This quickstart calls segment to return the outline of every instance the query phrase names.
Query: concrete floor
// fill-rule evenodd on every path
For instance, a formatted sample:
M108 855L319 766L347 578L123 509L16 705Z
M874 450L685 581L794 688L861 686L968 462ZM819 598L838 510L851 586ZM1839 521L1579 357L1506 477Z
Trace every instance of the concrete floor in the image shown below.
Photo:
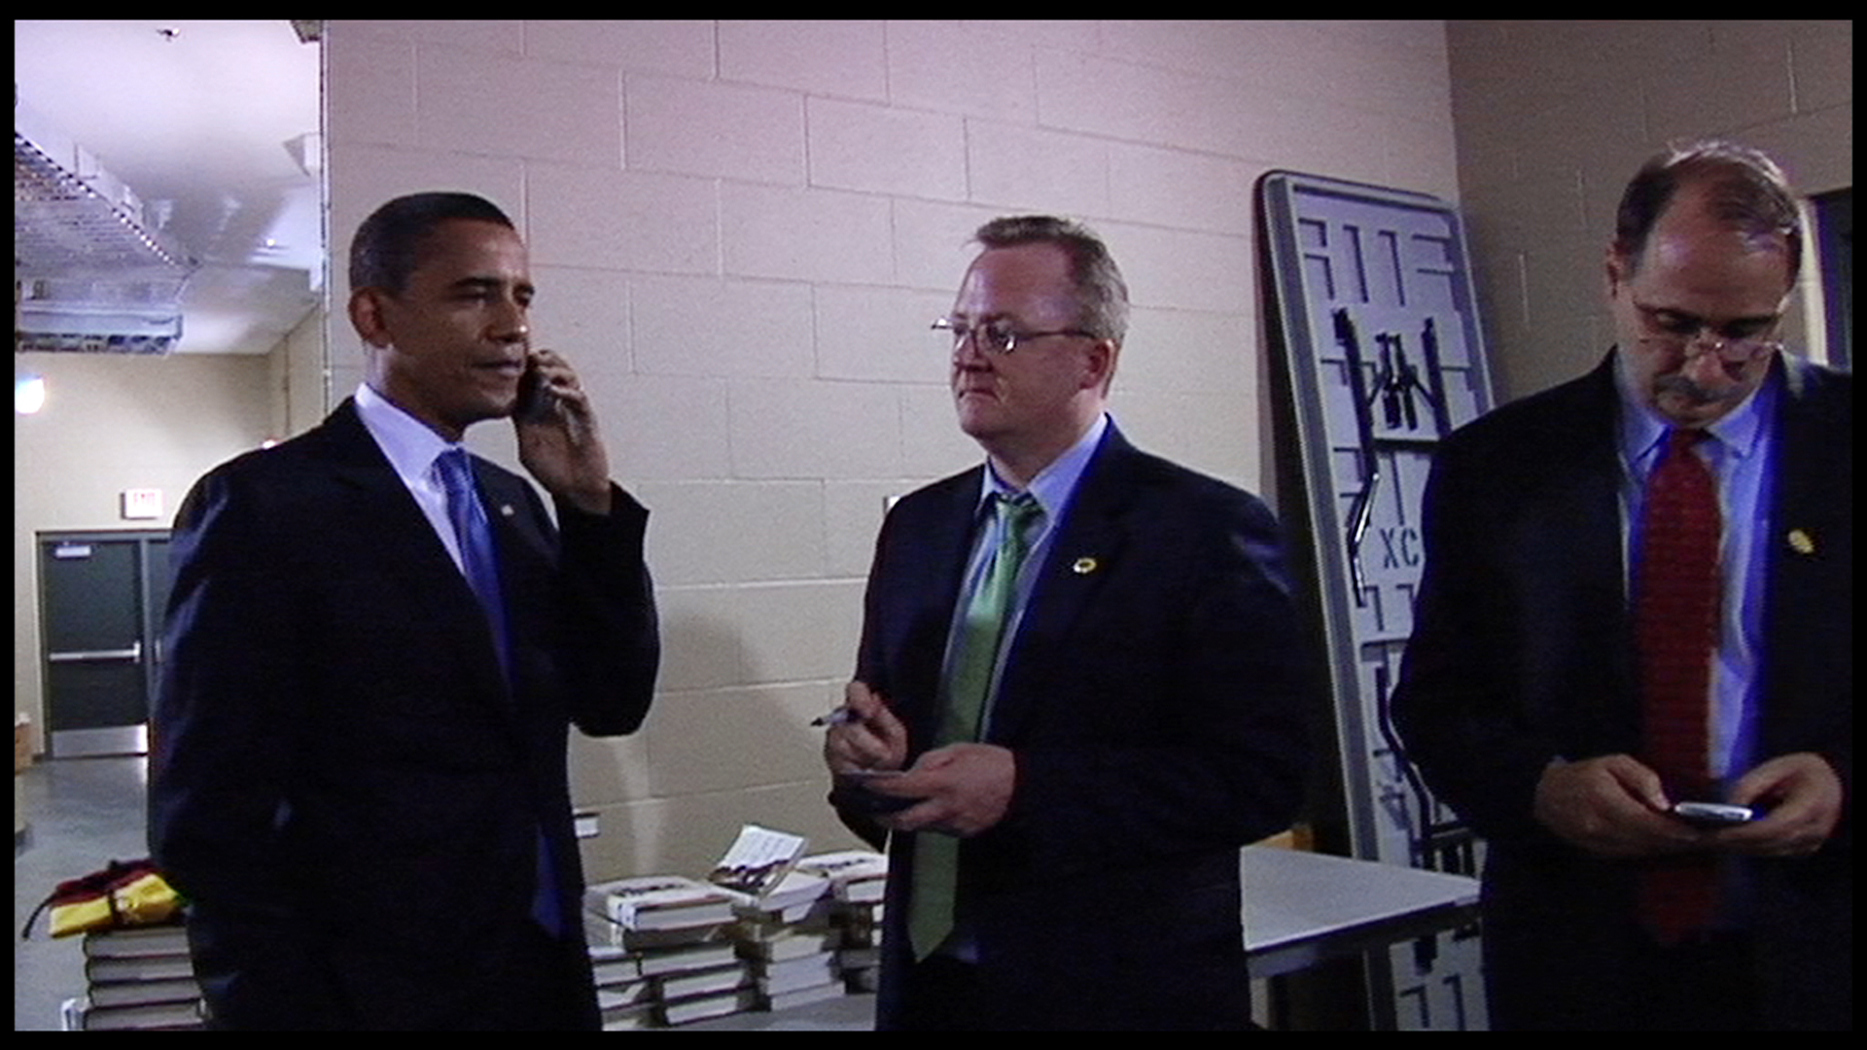
M24 835L16 831L14 930L21 928L34 907L61 882L101 869L110 861L146 857L144 798L146 761L139 756L41 761L16 777L16 815L28 823ZM51 939L46 915L39 918L28 941L15 940L15 1031L59 1030L59 1004L84 992L83 962L79 938Z
M146 760L139 757L42 760L16 778L16 815L28 823L25 833L16 833L14 930L21 927L32 910L58 883L103 868L110 860L130 860L148 855L145 837ZM61 1002L84 991L83 962L79 938L51 939L46 917L40 916L29 940L15 942L15 1031L59 1030ZM748 1013L687 1026L688 1030L869 1030L873 1024L873 995L851 995L777 1014Z

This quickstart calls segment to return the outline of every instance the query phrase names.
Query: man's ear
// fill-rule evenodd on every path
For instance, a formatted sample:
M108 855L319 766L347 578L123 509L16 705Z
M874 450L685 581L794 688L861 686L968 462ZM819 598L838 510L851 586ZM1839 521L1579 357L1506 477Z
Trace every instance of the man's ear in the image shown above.
M354 328L367 345L376 348L386 348L392 344L384 313L384 292L371 286L352 291L348 305L349 315Z
M1629 260L1611 243L1605 251L1605 265L1606 291L1610 301L1617 296L1621 287L1631 276Z
M1099 339L1087 351L1087 367L1082 389L1098 389L1104 394L1108 393L1119 358L1121 345L1112 339Z

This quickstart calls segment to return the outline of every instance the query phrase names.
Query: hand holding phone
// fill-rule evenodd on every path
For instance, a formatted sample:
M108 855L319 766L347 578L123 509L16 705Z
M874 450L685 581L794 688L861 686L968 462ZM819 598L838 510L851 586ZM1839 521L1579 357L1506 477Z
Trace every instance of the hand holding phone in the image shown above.
M550 349L533 348L528 352L512 414L522 464L547 491L591 514L609 514L612 499L607 454L598 431L591 401L568 362Z

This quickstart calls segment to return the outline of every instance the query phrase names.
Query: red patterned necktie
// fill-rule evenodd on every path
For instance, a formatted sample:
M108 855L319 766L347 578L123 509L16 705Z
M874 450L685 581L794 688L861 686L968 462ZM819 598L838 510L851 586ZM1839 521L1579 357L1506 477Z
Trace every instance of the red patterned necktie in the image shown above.
M1674 429L1667 433L1665 450L1646 484L1639 573L1635 588L1635 626L1642 696L1643 760L1658 772L1671 800L1717 800L1717 788L1708 768L1709 706L1713 656L1720 627L1721 581L1718 561L1722 525L1715 477L1692 446L1705 435L1700 430ZM1706 853L1650 861L1641 875L1641 910L1644 921L1660 943L1671 943L1708 926L1716 908L1717 869L1715 859Z

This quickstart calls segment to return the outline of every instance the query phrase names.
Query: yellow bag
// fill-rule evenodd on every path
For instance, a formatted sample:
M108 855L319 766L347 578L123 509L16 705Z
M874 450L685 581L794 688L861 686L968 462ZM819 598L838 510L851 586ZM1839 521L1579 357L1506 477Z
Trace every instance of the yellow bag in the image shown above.
M22 930L22 939L28 938L32 924L42 910L51 909L51 935L62 937L94 930L162 924L174 920L184 903L149 859L126 862L111 861L106 869L59 885L32 913Z

